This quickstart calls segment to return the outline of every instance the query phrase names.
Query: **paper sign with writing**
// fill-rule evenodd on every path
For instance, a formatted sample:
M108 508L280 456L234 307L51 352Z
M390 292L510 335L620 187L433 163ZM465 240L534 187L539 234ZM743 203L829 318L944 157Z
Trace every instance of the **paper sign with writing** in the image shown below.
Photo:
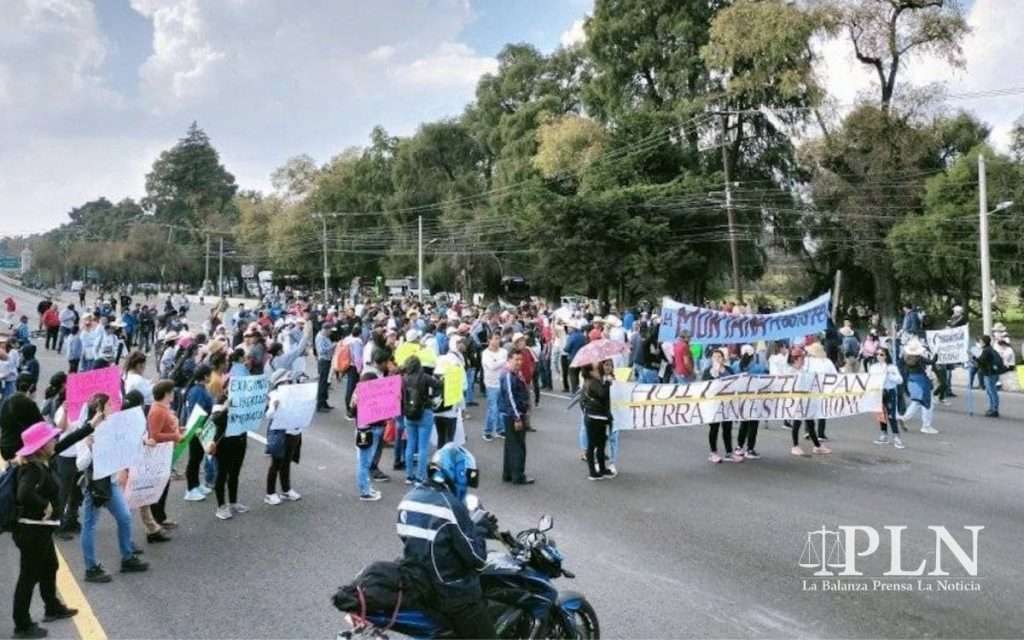
M186 429L182 440L175 445L172 460L172 466L188 449L190 440L201 432L209 415L199 405L195 405L186 423Z
M127 468L136 460L143 446L143 439L146 428L146 419L141 407L111 414L95 431L93 437L93 479L101 479Z
M968 327L964 325L959 327L926 331L926 338L935 364L945 365L966 363L969 358L969 336Z
M127 506L132 509L150 505L156 503L159 499L170 478L171 468L171 460L173 453L173 443L167 442L152 446L144 446L134 462L129 468L128 479L125 492Z
M632 373L632 368L628 367L623 367L619 368L614 368L614 374L615 380L621 382L628 382L630 377Z
M613 383L611 393L614 429L619 430L660 428L701 425L715 422L754 420L794 420L847 417L863 413L873 413L881 410L881 394L885 376L881 374L741 375L691 383L669 384Z
M830 312L830 294L826 293L800 306L774 314L737 314L698 307L677 302L669 298L664 298L658 339L662 342L669 342L675 339L679 333L685 331L692 341L708 344L729 344L788 339L819 333L826 328Z
M82 373L70 374L67 379L66 388L67 416L78 416L83 406L85 406L93 395L97 393L104 393L110 397L109 407L115 412L120 409L122 403L120 370L115 367L107 367Z
M357 408L357 426L364 426L392 418L401 414L401 397L402 377L395 375L358 383L356 390L358 403Z
M309 383L279 386L275 391L277 397L278 405L270 426L271 430L305 430L311 423L315 412L318 383Z
M229 395L228 421L225 435L229 437L240 435L248 431L258 429L265 413L269 389L269 379L263 375L249 375L247 376L230 376Z
M443 379L444 384L443 397L443 404L446 406L454 406L463 401L464 397L466 381L466 373L464 367L452 366L445 369Z

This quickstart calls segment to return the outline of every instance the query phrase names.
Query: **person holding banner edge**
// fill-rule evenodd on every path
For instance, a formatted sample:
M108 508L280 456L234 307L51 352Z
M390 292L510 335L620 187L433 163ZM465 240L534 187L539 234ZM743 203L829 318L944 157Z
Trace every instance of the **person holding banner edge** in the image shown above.
M726 454L725 460L736 463L743 462L743 456L732 448L732 421L726 421L709 423L709 441L710 453L708 461L715 464L722 463L723 457L719 455L717 445L719 429L721 430L723 443ZM707 381L729 376L735 373L726 365L726 352L722 349L714 349L711 354L711 363L702 375L702 380Z
M797 456L804 456L805 454L799 443L799 430L802 422L806 430L808 436L814 444L812 451L815 454L823 455L832 453L831 449L822 445L816 432L816 425L815 420L790 420L792 444L791 454ZM787 374L801 376L812 373L806 362L806 354L803 346L794 346L789 350Z

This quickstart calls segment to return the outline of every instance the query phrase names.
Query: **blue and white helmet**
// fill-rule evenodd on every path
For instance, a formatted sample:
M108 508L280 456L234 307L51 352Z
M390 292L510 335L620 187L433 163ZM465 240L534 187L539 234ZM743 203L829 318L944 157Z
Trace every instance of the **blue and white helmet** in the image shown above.
M469 450L453 443L449 443L436 451L430 463L428 471L429 480L437 484L447 486L459 500L464 499L468 489L477 487L479 481L478 470L475 458Z

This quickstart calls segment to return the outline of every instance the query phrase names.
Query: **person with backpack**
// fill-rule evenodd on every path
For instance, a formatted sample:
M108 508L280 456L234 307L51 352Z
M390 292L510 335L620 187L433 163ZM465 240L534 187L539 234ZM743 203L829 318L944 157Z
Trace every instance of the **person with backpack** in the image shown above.
M352 403L352 398L363 364L363 355L362 328L359 323L353 323L348 335L341 341L336 349L334 368L341 375L345 383L345 397L346 419L350 421L354 420L354 411Z
M406 466L406 484L420 483L425 481L429 459L430 437L434 428L434 413L432 407L433 400L442 392L439 381L432 375L423 370L419 356L414 355L408 357L404 365L405 372L402 381L402 416L404 420L406 436L405 456Z
M93 583L108 583L113 579L96 559L95 534L101 508L105 507L116 520L118 542L121 555L121 573L145 572L150 566L135 555L135 549L132 539L132 519L118 478L110 477L93 479L92 438L87 438L77 448L76 466L82 477L84 497L83 501L84 509L81 542L85 567L85 581ZM107 394L95 394L87 406L87 420L94 421L97 425L112 414ZM119 477L121 471L114 474Z
M75 445L93 433L95 426L91 421L61 442L55 442L61 432L40 420L19 434L22 445L17 451L13 466L0 477L0 526L11 530L14 541L20 552L19 574L14 593L12 610L15 626L13 638L46 638L47 631L34 622L30 612L32 595L37 584L45 606L44 622L69 618L77 614L77 610L68 607L57 597L56 576L59 564L52 536L59 523L55 518L54 508L59 496L59 483L48 463L53 456Z

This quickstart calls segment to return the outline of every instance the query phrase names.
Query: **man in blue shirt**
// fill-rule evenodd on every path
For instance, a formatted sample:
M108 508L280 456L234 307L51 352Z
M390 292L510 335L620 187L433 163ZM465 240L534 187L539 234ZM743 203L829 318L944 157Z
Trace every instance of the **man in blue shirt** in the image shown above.
M563 351L567 359L567 363L571 363L576 354L586 343L586 337L580 329L579 321L574 321L569 326L570 332L567 338ZM568 371L569 378L570 392L574 394L578 391L579 385L579 369L574 367L569 367Z
M318 373L318 383L317 412L326 412L334 409L327 402L334 345L330 336L333 329L333 323L325 322L321 327L315 339L315 347L317 355Z
M517 349L513 349L508 352L506 371L501 375L500 383L499 409L505 424L504 462L503 469L503 481L519 485L534 484L534 479L525 475L526 447L526 435L528 426L530 399L530 390L520 376L522 361L522 353Z

